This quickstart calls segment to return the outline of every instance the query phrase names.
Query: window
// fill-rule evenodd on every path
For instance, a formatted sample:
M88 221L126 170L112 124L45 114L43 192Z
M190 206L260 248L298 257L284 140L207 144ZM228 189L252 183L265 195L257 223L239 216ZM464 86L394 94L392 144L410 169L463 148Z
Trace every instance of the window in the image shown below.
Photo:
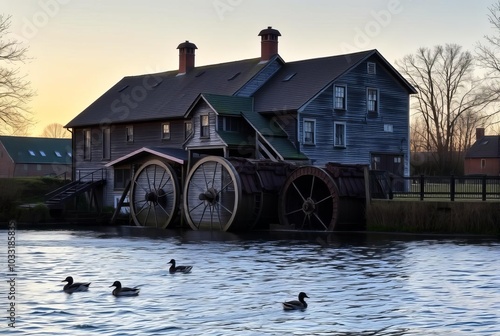
M239 130L239 119L235 117L224 117L223 122L224 122L223 126L223 130L225 131L234 132L238 132Z
M103 159L108 160L111 158L111 147L110 140L111 142L110 135L110 128L103 128L102 131L102 145Z
M46 155L44 151L40 150L39 152L42 157L46 157Z
M344 86L335 86L334 109L338 109L345 110L346 108L346 87Z
M161 139L164 140L169 140L171 136L170 129L170 123L168 122L162 124L162 134Z
M39 171L43 170L42 169L42 166L39 164L36 165L36 170Z
M371 62L367 62L367 73L370 74L376 74L376 63Z
M304 119L303 124L303 143L306 144L315 144L315 120L309 119Z
M481 159L481 169L484 169L485 168L486 160L485 159Z
M60 158L61 157L62 157L61 153L58 151L54 151L55 155Z
M35 156L36 155L34 151L32 150L28 150L28 151L31 156Z
M371 169L374 170L378 170L382 167L380 167L381 157L379 156L372 156L371 165Z
M379 90L370 88L368 89L367 90L367 104L368 112L374 113L378 113L378 91Z
M185 121L184 124L184 136L186 140L192 133L192 122L190 121Z
M337 147L346 147L346 127L345 123L341 122L335 122L334 125L334 146Z
M393 132L393 125L391 124L384 124L384 132Z
M131 174L131 170L129 169L116 169L115 167L114 172L114 188L117 189L124 189L130 180Z
M133 142L133 126L127 126L126 129L126 141L129 142Z
M84 133L84 160L90 160L91 158L91 131L89 130L85 130L83 131Z
M209 116L207 115L201 115L200 118L200 136L205 138L209 138Z

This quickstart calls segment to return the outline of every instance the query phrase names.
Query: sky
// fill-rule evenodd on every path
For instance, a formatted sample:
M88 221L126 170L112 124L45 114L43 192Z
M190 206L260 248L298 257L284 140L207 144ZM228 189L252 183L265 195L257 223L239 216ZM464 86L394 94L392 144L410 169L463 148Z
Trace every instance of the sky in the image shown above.
M36 95L28 105L37 123L30 131L31 136L39 136L47 125L53 123L66 124L123 77L178 69L178 45L187 40L197 45L195 65L206 65L260 57L260 31L270 26L280 31L279 54L286 61L291 61L329 56L371 49L376 49L393 65L406 55L415 53L418 48L455 43L461 45L466 50L473 51L478 42L484 42L484 36L496 34L488 20L488 9L498 0L351 0L347 1L329 0L0 0L0 14L11 16L10 38L14 38L28 48L29 61L19 65L20 74L25 75Z

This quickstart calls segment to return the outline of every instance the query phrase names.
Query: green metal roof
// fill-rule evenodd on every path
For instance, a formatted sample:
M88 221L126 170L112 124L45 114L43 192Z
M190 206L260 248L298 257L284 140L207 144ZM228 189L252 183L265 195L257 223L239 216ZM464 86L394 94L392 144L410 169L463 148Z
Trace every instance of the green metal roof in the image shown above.
M0 142L5 148L9 156L13 159L15 163L22 164L71 164L72 160L71 139L52 138L32 137L10 136L0 136Z
M220 115L241 115L241 112L249 112L253 110L253 98L249 97L229 96L224 95L208 94L202 94L203 97L210 106Z
M264 137L283 158L285 160L306 160L309 158L299 151L297 149L286 137L282 137L264 136Z
M217 133L221 138L227 145L241 145L243 146L254 145L254 143L249 143L247 138L243 133L239 132L233 132L221 131L220 129Z

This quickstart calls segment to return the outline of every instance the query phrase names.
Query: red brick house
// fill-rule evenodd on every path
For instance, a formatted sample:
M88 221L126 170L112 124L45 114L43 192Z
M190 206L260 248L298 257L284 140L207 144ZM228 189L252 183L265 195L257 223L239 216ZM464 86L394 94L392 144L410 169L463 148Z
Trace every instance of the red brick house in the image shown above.
M464 171L465 175L473 175L477 174L493 176L500 176L500 135L486 136L484 128L477 128L476 133L476 141L466 153L464 165Z

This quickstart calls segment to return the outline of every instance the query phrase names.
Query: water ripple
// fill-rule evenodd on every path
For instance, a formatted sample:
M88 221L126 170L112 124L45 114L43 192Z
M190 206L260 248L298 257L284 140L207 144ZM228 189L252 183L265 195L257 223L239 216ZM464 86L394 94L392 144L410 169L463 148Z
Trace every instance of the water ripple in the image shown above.
M110 232L62 231L18 231L16 239L18 245L16 263L18 271L16 303L18 310L15 334L30 335L167 335L358 335L489 335L500 334L500 265L500 243L494 240L438 239L390 239L367 235L352 239L341 236L307 240L249 239L232 235L210 239L191 239L184 235L148 236L144 231L138 236ZM309 307L304 311L284 312L280 302L296 298L299 291L307 291ZM88 292L67 294L62 291L62 280L70 274L77 281L92 281ZM142 286L139 297L112 297L110 286L117 279L125 286ZM167 261L174 257L181 264L195 265L191 274L169 274ZM6 231L0 231L0 239L6 239ZM13 331L0 328L0 335Z

